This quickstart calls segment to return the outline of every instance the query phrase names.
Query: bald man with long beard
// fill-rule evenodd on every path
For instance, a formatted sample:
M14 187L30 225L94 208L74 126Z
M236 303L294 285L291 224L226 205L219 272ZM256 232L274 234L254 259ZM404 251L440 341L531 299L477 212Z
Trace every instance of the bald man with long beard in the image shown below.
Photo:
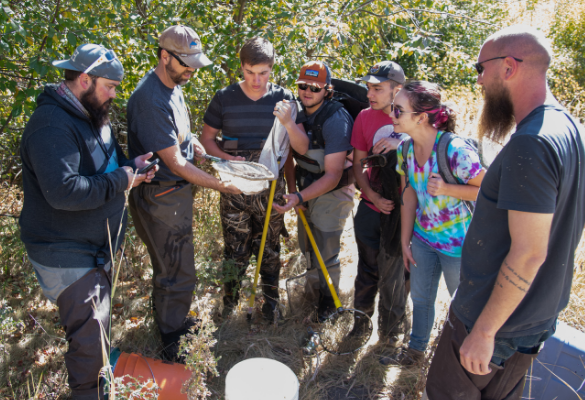
M484 88L485 102L480 121L479 132L481 137L503 142L516 123L516 130L489 168L482 183L474 215L463 246L460 284L453 300L447 321L429 371L424 399L437 400L521 399L526 372L545 340L554 334L557 316L568 304L573 273L574 255L585 225L585 167L581 161L585 159L584 139L585 129L554 99L547 86L546 73L551 60L551 48L541 32L527 27L512 26L491 35L482 46L476 65L479 85Z

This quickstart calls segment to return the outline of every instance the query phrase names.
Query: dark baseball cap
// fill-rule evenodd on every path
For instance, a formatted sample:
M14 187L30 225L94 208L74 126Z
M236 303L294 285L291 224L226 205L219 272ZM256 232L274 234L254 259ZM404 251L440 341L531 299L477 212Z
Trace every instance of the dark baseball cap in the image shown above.
M357 81L362 81L377 84L388 80L392 80L400 84L404 84L406 80L404 72L402 68L396 63L392 61L384 61L373 65L375 66L370 67L368 75L367 75L362 78L357 79Z
M194 30L184 25L176 25L166 29L159 37L159 45L161 48L171 52L176 55L187 65L192 68L197 69L213 64L205 55L202 50L201 40Z
M51 63L58 68L67 69L86 73L92 75L116 81L122 81L124 74L124 70L122 64L113 51L108 49L101 45L93 44L83 44L76 49L69 60L56 60Z

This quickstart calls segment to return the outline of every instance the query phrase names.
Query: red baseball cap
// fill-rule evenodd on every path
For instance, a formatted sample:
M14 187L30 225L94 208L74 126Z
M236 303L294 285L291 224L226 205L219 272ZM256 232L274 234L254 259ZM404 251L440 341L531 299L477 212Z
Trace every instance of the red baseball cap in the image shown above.
M328 66L323 63L319 61L312 61L305 64L301 69L300 75L298 79L294 84L306 84L315 86L321 88L331 84L331 74Z

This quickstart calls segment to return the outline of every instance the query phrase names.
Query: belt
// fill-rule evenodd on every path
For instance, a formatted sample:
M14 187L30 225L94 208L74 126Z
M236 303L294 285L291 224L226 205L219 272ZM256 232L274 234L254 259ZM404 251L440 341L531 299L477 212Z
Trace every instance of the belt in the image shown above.
M166 186L173 186L186 184L190 183L186 180L181 180L177 181L152 181L149 183L144 182L143 185Z

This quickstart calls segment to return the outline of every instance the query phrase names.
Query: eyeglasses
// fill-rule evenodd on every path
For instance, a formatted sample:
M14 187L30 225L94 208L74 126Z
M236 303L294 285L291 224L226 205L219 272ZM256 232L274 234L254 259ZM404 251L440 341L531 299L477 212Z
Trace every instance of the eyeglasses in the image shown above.
M476 70L478 74L482 74L485 69L482 65L482 64L487 62L490 61L500 59L504 59L508 57L510 57L519 62L523 62L524 61L515 57L509 56L500 56L502 57L497 57L480 62L474 64Z
M170 54L173 57L178 61L180 65L186 68L192 68L186 64L175 54L165 49L169 55Z
M382 154L374 154L360 160L360 161L362 168L385 167L387 163L387 158Z
M314 93L318 93L321 92L322 88L319 88L315 86L310 86L306 84L298 84L298 89L303 91L308 89L312 92Z
M400 110L399 108L395 107L393 103L391 105L391 112L394 112L394 115L396 119L399 119L402 114L415 114L420 112L405 112Z
M104 53L89 66L83 73L87 73L98 66L104 63L114 61L112 60L118 59L117 58L113 50L108 50L108 51Z

